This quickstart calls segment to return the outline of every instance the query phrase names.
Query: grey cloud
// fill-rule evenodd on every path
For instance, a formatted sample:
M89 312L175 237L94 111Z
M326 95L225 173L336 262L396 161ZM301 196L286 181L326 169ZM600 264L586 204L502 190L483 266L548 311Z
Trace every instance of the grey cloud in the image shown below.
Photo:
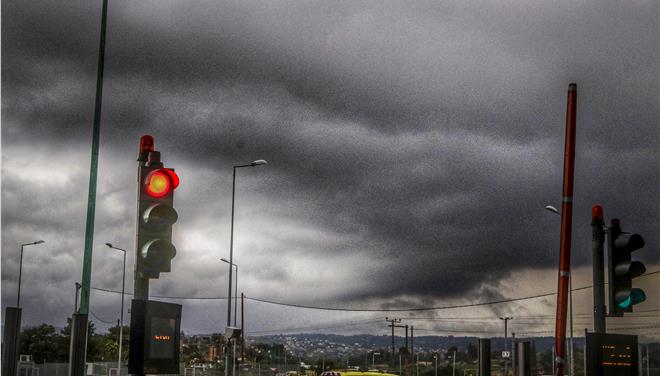
M140 134L154 133L159 150L183 178L175 200L181 219L174 236L179 248L173 272L158 282L158 292L206 296L225 291L226 267L216 261L227 254L232 165L264 157L270 164L260 169L238 170L237 254L246 286L264 296L359 305L360 300L389 305L465 296L486 297L491 286L523 269L556 266L560 220L542 209L547 204L560 205L566 84L578 81L578 122L573 260L577 266L589 263L590 206L597 202L647 239L647 249L657 248L659 159L658 88L657 3L611 4L542 4L426 3L410 6L373 4L196 2L111 3L105 83L94 274L101 286L117 286L118 262L102 251L104 242L133 245L135 151ZM40 229L59 256L46 280L72 286L80 272L66 263L81 256L98 34L99 4L80 3L64 8L44 1L3 4L3 176L2 245L7 251ZM3 251L3 287L15 278L16 255ZM57 177L47 196L43 185L19 171L52 172ZM639 254L647 262L657 262L657 253L646 251ZM38 158L44 163L24 166L22 161ZM104 310L111 306L109 297L99 298ZM74 294L67 290L60 298L71 300ZM332 272L318 269L325 262Z

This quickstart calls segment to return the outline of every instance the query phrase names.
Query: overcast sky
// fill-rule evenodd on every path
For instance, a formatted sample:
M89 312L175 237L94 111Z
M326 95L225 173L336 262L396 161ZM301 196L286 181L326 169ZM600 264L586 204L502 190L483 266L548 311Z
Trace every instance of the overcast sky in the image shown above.
M249 297L305 305L370 309L433 307L484 302L556 292L560 217L542 209L547 205L561 206L566 94L570 81L578 84L573 243L574 288L591 285L591 205L603 204L606 219L620 218L624 230L642 233L647 245L634 255L652 272L660 269L660 225L659 6L657 1L420 1L416 2L111 0L109 5L92 281L94 288L121 289L121 254L104 246L105 241L130 250L127 287L132 293L137 149L140 134L152 134L167 166L175 168L182 180L174 201L179 217L172 238L178 250L170 272L151 282L152 294L185 297L226 297L228 269L219 259L229 255L232 166L265 158L269 165L237 170L234 260L239 265L239 289ZM81 280L101 1L2 1L2 307L15 304L20 244L42 239L47 243L26 248L23 266L22 300L24 326L47 322L61 327L74 308L74 283ZM428 333L494 335L502 330L497 316L531 317L511 324L516 332L553 332L554 296L481 307L417 312L418 317L491 317L496 320L408 321ZM340 313L281 307L249 300L246 306L248 332L355 324L330 331L385 334L384 317L393 313ZM224 331L226 300L182 300L185 332ZM92 318L100 327L119 318L119 294L94 290L91 297ZM656 316L660 307L659 273L638 279L647 292L647 302L636 307ZM576 313L583 313L579 328L590 326L591 290L576 291ZM611 320L622 328L653 322L658 316ZM659 330L646 328L628 332L652 335Z

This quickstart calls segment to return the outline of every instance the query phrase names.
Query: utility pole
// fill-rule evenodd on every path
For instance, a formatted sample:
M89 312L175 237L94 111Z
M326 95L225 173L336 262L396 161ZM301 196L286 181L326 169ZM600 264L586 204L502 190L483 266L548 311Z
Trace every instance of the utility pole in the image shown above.
M408 376L409 365L410 361L409 357L410 355L408 344L408 325L405 325L405 348L406 352L404 360L405 362L405 375Z
M391 327L391 354L390 363L393 369L394 365L394 356L395 352L394 335L394 328L397 327L401 327L403 326L395 325L395 323L400 323L402 319L398 318L392 318L386 317L385 320L391 323L387 326Z
M414 326L411 326L410 353L411 358L415 365L417 366L418 361L415 361L414 352ZM418 368L415 369L417 370L416 375L418 376Z
M507 343L508 337L508 320L510 320L514 318L512 317L508 317L504 316L506 317L499 317L499 319L504 321L504 329L505 327L504 335L505 333L504 340L504 348L506 352L508 349L508 341ZM508 373L508 361L506 358L504 361L505 367L505 369L504 374L507 375Z
M592 252L593 302L594 306L593 310L594 330L595 333L606 333L605 291L604 286L604 230L603 208L599 204L592 206Z

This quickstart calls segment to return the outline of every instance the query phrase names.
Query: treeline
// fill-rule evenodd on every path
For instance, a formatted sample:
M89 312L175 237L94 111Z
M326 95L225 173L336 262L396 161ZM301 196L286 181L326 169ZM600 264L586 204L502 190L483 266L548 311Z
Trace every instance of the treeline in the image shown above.
M34 362L39 364L46 362L68 362L71 331L71 320L67 319L67 327L59 331L49 324L42 324L38 326L22 329L20 337L19 354L31 355ZM92 362L101 361L117 361L119 346L119 327L111 327L106 334L97 334L94 325L91 321L89 325L88 336L87 360ZM125 362L128 358L129 327L125 325L123 329L122 352L122 357Z

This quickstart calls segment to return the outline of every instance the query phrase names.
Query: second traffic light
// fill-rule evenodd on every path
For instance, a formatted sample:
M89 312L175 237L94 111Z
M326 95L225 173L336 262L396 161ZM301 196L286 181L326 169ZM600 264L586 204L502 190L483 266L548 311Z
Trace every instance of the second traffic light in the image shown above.
M179 184L179 179L173 169L165 168L160 159L160 152L153 150L153 138L144 135L141 140L141 153L147 154L147 161L139 167L138 178L138 195L137 241L136 270L141 278L158 278L161 272L169 272L171 268L171 260L176 254L176 247L171 243L172 231L172 225L178 220L178 215L173 206L174 191Z
M608 264L610 316L623 316L625 312L633 312L633 305L640 303L646 300L646 295L642 289L632 287L632 282L633 278L639 277L647 271L643 263L631 260L631 253L643 247L645 242L640 235L630 233L622 232L618 219L611 219L611 225L608 229Z

